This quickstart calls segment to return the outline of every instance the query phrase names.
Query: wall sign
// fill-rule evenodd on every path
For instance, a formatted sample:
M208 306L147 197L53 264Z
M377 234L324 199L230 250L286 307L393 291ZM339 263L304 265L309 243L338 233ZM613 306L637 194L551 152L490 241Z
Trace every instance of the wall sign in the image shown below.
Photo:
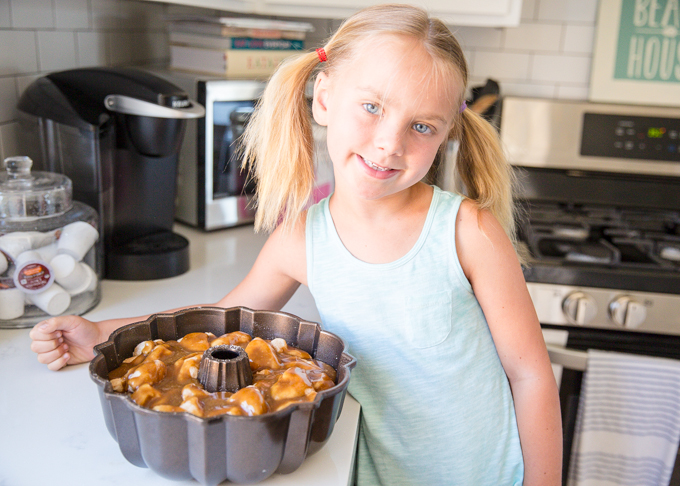
M596 36L591 73L590 100L594 101L660 105L665 106L680 106L680 0L600 0Z

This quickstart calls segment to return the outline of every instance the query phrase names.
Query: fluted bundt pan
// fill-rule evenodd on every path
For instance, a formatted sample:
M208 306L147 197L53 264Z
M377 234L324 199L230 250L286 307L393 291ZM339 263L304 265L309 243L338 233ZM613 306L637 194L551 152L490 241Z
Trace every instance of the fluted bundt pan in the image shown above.
M127 460L136 466L149 468L161 476L176 480L194 479L206 485L214 485L226 480L237 483L256 483L275 473L287 474L295 471L308 455L315 453L326 443L340 414L355 359L344 351L346 346L340 337L322 330L317 323L308 322L285 312L257 311L241 307L226 309L211 307L197 307L170 314L156 314L144 321L125 326L112 333L109 340L95 347L95 356L89 367L91 377L98 387L106 425ZM268 340L281 337L291 346L304 350L314 358L331 365L337 372L336 385L317 394L314 401L295 404L278 411L257 416L222 415L208 418L197 417L189 413L161 412L144 408L133 402L128 394L114 392L107 374L122 364L123 360L131 356L136 345L145 340L177 340L192 332L210 332L217 336L238 330ZM240 372L217 371L214 364L205 368L205 373L220 381L225 374ZM217 362L230 360L237 351L221 350L213 357Z

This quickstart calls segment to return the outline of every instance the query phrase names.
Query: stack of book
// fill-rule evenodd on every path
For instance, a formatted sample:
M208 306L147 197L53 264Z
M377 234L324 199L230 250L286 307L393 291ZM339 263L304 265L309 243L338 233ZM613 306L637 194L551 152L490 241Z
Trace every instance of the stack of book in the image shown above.
M310 23L253 18L186 16L168 18L170 49L170 68L175 70L236 78L264 78L270 76L283 59L302 51L306 33L315 30Z

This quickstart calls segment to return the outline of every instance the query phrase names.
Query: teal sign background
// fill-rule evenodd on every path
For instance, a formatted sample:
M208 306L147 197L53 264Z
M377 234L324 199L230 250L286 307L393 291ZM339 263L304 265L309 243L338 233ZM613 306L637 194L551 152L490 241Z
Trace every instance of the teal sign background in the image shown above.
M680 41L678 37L680 22L679 0L622 0L620 24L617 45L614 78L621 80L635 80L665 83L680 83Z

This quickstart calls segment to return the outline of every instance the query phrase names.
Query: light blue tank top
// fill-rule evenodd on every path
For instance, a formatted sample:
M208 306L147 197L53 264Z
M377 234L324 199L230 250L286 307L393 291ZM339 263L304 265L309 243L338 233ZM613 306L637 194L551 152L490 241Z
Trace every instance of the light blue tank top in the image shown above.
M324 328L342 337L358 362L350 378L349 392L360 402L362 409L357 468L357 484L506 486L522 485L524 469L511 391L482 311L458 260L455 245L455 219L463 197L434 188L434 195L421 235L411 250L399 260L383 264L370 264L357 259L343 246L332 221L327 198L310 208L307 215L306 232L308 285L317 305Z

